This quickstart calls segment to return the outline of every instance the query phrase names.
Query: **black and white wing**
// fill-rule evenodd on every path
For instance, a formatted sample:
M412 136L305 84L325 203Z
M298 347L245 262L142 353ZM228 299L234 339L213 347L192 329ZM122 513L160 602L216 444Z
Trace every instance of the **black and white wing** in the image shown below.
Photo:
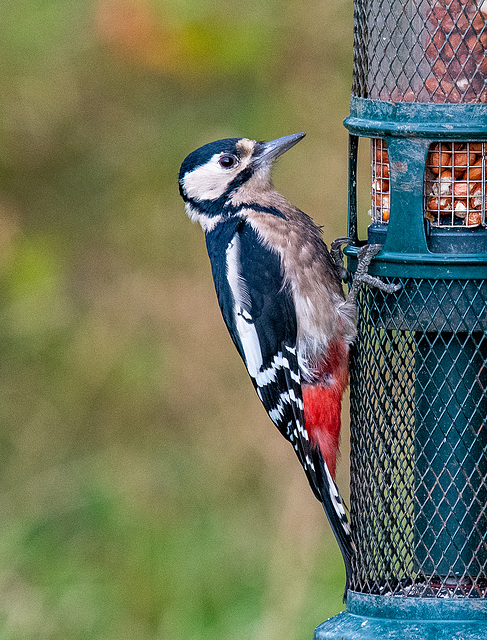
M338 490L327 468L319 448L311 444L305 425L301 375L296 350L297 327L296 314L292 296L284 280L279 256L264 245L252 228L243 222L234 232L228 242L223 264L213 268L217 293L224 318L232 338L245 364L259 397L272 420L284 437L291 442L304 469L313 492L324 508L343 555L348 577L350 570L352 547L348 523Z

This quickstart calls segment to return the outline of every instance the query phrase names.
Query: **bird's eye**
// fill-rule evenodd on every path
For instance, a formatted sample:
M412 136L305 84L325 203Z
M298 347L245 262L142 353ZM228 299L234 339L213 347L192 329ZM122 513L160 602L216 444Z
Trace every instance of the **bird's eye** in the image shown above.
M237 159L234 155L226 154L222 155L219 159L219 163L222 168L228 169L232 167L237 163Z

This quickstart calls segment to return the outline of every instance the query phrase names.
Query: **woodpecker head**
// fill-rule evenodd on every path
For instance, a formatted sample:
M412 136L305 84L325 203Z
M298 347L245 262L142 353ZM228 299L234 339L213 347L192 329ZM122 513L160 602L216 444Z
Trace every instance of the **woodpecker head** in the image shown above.
M303 138L306 133L298 133L279 138L266 143L243 138L229 138L206 144L188 155L181 165L179 176L179 185L181 196L185 202L187 214L194 220L199 220L204 228L210 223L210 219L221 215L225 205L232 202L251 202L259 193L271 189L270 171L274 161Z

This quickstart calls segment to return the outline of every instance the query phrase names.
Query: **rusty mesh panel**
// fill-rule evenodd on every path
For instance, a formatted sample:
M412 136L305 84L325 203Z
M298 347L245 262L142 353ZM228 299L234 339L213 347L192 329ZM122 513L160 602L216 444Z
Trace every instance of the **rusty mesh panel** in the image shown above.
M398 295L386 295L377 290L363 290L359 297L359 332L352 350L351 374L351 523L357 553L353 561L352 589L363 593L445 597L458 596L487 597L487 430L484 425L487 414L487 281L473 281L413 279L400 279L403 288Z
M466 103L487 102L487 5L481 0L356 0L354 16L354 76L352 92L359 97L392 101L454 103Z

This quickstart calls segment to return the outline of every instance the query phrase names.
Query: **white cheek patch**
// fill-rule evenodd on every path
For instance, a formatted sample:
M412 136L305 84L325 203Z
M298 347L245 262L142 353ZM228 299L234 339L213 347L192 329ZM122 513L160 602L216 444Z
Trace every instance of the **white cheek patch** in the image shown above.
M216 200L224 194L231 182L238 173L240 165L238 165L233 169L224 169L219 165L218 160L221 154L215 154L207 163L186 174L183 179L183 188L187 195L192 199L197 201L210 200Z
M205 164L186 174L183 179L183 189L189 198L196 201L213 200L219 199L227 190L230 184L240 172L246 168L252 160L251 150L241 146L242 140L237 145L242 153L242 157L239 163L234 167L227 169L221 167L218 161L222 154L216 154ZM249 144L253 141L247 141Z

